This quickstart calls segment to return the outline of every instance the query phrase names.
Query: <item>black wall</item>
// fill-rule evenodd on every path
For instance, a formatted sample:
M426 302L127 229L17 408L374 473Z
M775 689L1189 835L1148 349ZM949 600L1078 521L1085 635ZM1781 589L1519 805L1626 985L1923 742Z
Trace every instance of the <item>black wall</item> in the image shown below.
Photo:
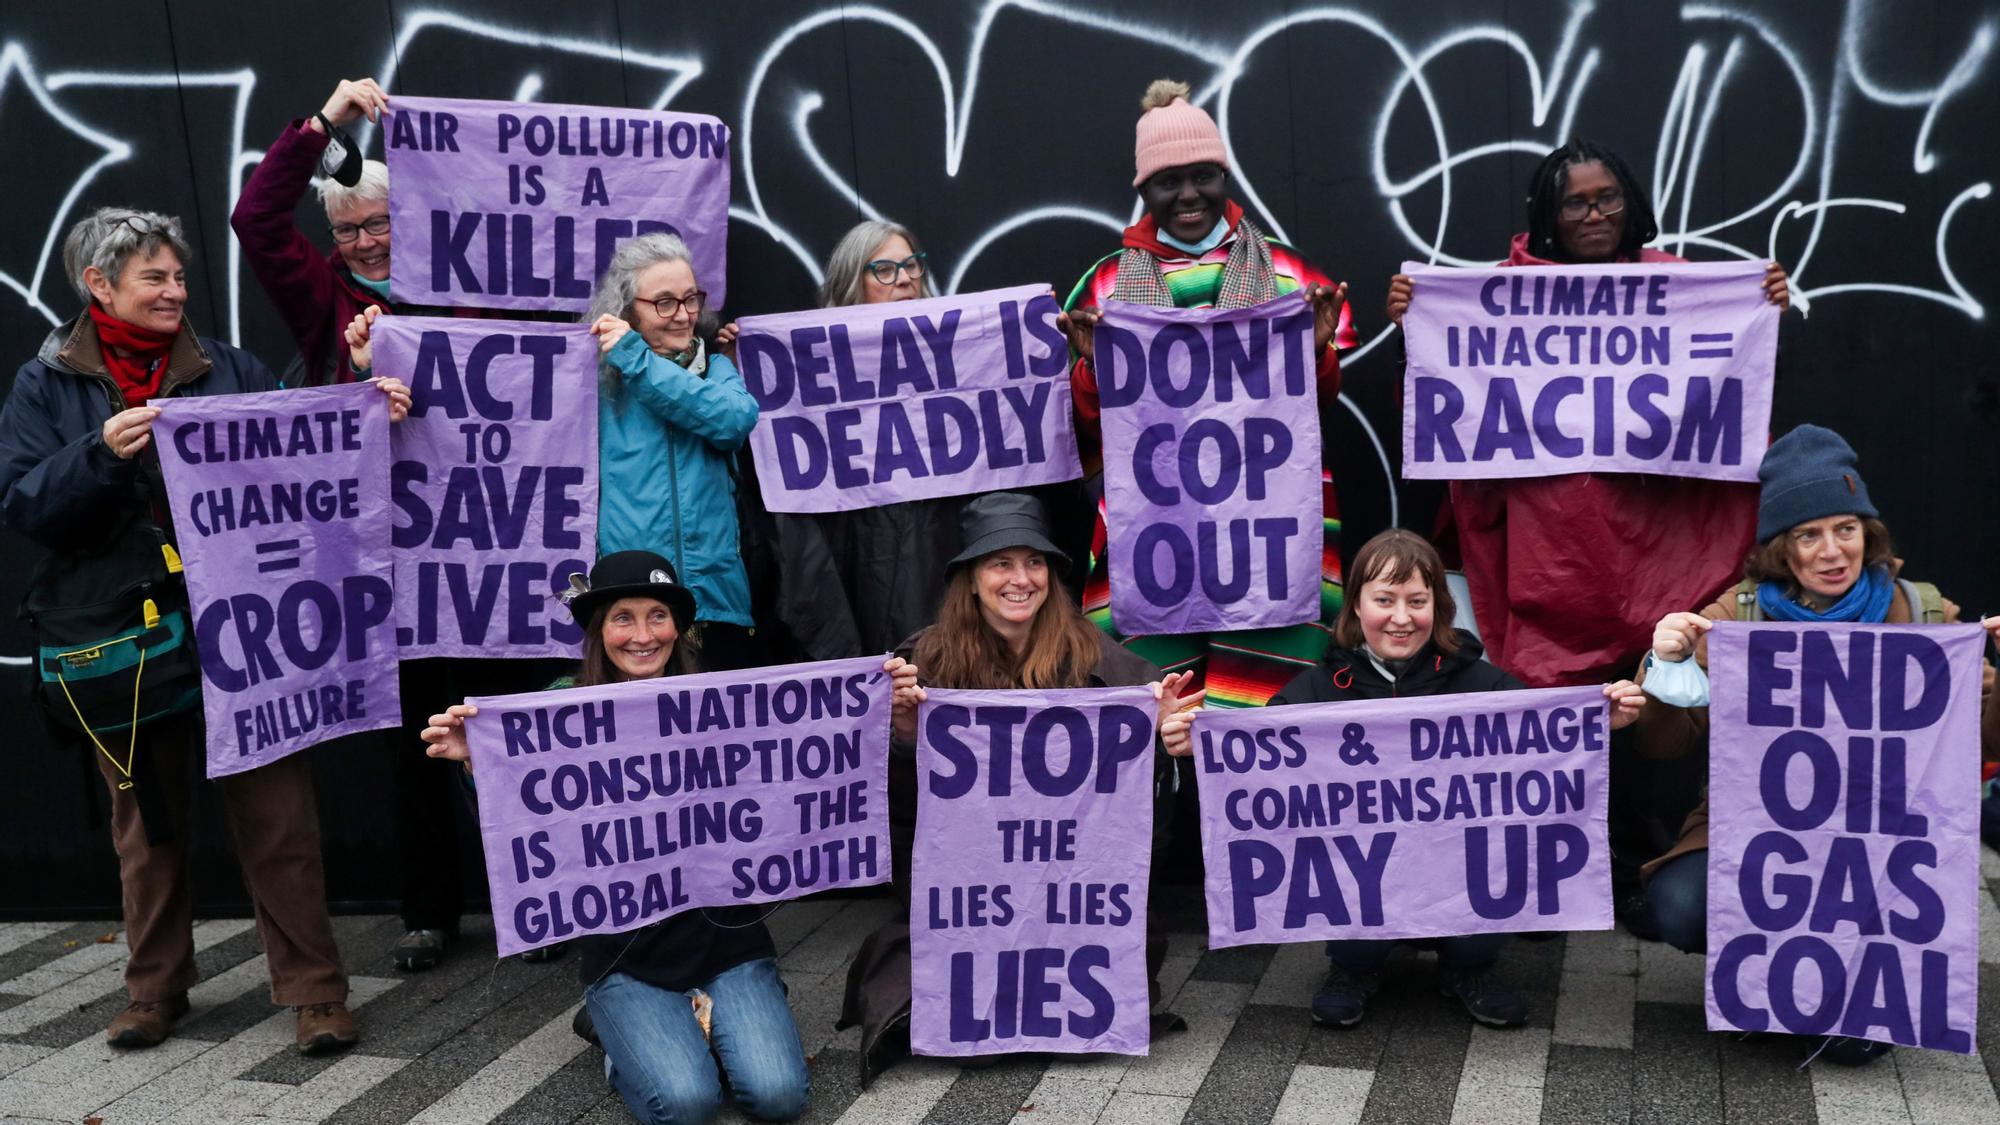
M112 0L86 5L11 3L0 21L0 356L27 358L53 323L80 308L51 253L69 222L93 206L121 202L180 214L197 241L192 320L282 367L292 348L252 278L232 256L226 217L250 163L287 120L317 110L339 77L377 76L394 92L681 108L717 113L737 129L729 314L805 307L818 263L865 206L918 228L942 277L967 290L1042 280L1066 289L1131 216L1132 127L1146 82L1164 74L1228 92L1222 124L1234 147L1240 200L1336 277L1351 280L1365 349L1347 368L1349 411L1328 429L1349 525L1363 535L1392 521L1392 479L1374 443L1397 455L1396 374L1380 305L1386 279L1403 259L1496 260L1522 226L1525 177L1565 127L1615 146L1655 190L1667 249L1703 258L1777 255L1791 268L1801 308L1786 317L1776 429L1809 419L1841 429L1860 450L1871 488L1914 568L1971 610L2000 612L2000 402L1989 308L2000 296L1992 125L2000 116L1994 6L1933 0L1715 0L1711 3L1360 0L1336 11L1274 0L1029 3L911 0L662 4L604 0L246 4L229 0ZM76 763L47 749L25 719L28 637L0 614L0 762L0 915L104 910L116 903L116 868ZM393 900L385 748L316 751L333 898ZM196 860L201 901L227 905L243 895L216 831ZM29 554L13 539L0 541L0 606L16 605Z

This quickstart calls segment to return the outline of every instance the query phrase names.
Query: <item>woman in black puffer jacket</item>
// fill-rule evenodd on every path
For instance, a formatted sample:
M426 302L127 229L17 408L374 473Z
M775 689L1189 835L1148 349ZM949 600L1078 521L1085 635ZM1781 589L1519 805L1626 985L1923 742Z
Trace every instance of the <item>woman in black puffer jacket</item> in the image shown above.
M1299 674L1269 701L1272 706L1509 690L1525 686L1511 675L1482 659L1484 649L1476 637L1449 625L1456 613L1437 551L1418 534L1394 528L1374 537L1357 552L1350 570L1350 592L1335 626L1335 639L1318 666ZM1492 1027L1518 1027L1527 1021L1527 1006L1519 993L1498 982L1491 971L1508 940L1507 933L1448 936L1423 944L1435 946L1439 958L1441 992L1460 1001L1474 1020ZM1378 972L1396 942L1385 940L1329 941L1330 972L1311 1002L1314 1020L1328 1026L1353 1027L1361 1021ZM1636 685L1623 680L1604 689L1614 704L1610 723L1615 730L1635 720L1642 697Z

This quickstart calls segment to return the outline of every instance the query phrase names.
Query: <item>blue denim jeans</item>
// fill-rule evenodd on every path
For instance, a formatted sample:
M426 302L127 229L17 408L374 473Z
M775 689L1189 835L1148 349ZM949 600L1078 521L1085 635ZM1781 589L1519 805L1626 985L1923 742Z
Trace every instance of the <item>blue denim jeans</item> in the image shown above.
M722 1108L723 1096L717 1060L727 1075L733 1103L750 1117L779 1122L799 1116L806 1108L811 1084L800 1039L775 962L766 957L730 968L699 987L711 997L713 1057L694 1016L688 994L662 989L614 971L585 991L585 1001L606 1054L606 1076L637 1119L649 1125L697 1125L713 1120Z
M1663 941L1680 950L1693 953L1706 953L1707 851L1703 849L1680 856L1656 870L1647 887L1647 902Z
M1494 963L1512 935L1501 933L1489 933L1413 941L1408 943L1423 948L1436 948L1441 967L1461 970L1482 969ZM1371 974L1379 971L1398 942L1391 940L1336 940L1327 942L1327 953L1331 961L1353 973Z

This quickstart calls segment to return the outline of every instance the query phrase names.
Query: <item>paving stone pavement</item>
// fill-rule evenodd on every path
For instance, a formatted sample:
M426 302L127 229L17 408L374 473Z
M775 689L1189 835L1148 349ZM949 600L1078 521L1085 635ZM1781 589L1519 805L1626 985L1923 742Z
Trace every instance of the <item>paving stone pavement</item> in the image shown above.
M1312 945L1206 951L1193 887L1158 896L1155 915L1176 922L1162 979L1164 1006L1186 1017L1188 1030L1158 1039L1147 1058L1022 1058L975 1070L919 1059L896 1065L864 1092L856 1082L857 1033L833 1031L848 955L891 910L886 899L812 899L783 906L769 920L815 1077L808 1122L847 1125L1141 1125L1182 1122L1293 1125L1487 1125L1697 1121L1839 1125L1995 1125L2000 1119L2000 855L1983 854L1980 1057L1904 1049L1863 1070L1804 1064L1814 1045L1783 1037L1746 1041L1704 1030L1700 960L1614 930L1513 943L1503 965L1535 1005L1529 1027L1503 1033L1475 1027L1435 991L1431 955L1405 949L1392 960L1364 1024L1346 1032L1313 1027L1305 1009L1324 962ZM293 1014L268 1004L264 962L248 920L204 921L196 930L203 981L193 992L194 1011L163 1046L121 1054L102 1045L101 1028L122 1006L123 937L111 923L0 922L0 1120L118 1125L210 1123L623 1123L631 1120L602 1077L602 1055L569 1031L579 992L572 959L540 965L494 959L491 929L474 924L443 966L427 974L398 975L389 958L400 927L393 917L339 917L334 928L351 973L363 1043L344 1057L303 1060L291 1050Z

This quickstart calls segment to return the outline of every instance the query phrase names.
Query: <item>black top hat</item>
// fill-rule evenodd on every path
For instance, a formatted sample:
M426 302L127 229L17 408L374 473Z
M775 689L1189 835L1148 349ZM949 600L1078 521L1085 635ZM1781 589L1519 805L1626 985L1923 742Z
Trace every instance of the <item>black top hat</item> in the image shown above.
M667 605L675 620L677 629L684 633L692 626L697 610L696 600L692 592L678 582L674 567L666 558L649 551L629 550L610 554L600 558L591 570L587 581L580 575L571 576L571 589L562 595L576 622L586 628L597 609L627 597L653 598Z
M953 567L1005 549L1024 547L1043 553L1064 569L1070 565L1069 557L1050 541L1042 504L1035 496L1015 492L993 492L974 497L960 512L960 531L964 549L947 564Z

